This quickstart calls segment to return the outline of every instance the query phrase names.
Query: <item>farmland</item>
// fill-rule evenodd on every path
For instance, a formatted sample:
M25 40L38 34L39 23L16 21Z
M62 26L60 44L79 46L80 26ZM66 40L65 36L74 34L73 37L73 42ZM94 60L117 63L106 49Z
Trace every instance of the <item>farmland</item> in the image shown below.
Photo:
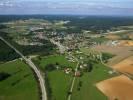
M132 94L133 90L133 81L127 77L123 75L120 75L122 76L118 76L107 80L101 82L97 84L97 86L107 97L108 95L108 99L111 100L132 100L133 96Z
M117 64L113 66L113 68L119 71L124 73L133 74L133 56L129 57L125 59Z
M132 85L133 63L133 30L132 21L127 19L120 18L104 17L93 17L67 16L52 16L18 16L18 19L13 16L13 18L6 18L11 20L0 24L0 38L2 41L0 41L0 100L15 100L19 98L19 100L44 100L43 98L49 98L45 100L107 100L107 99L114 100L124 100L129 100L133 98L131 94L133 89ZM23 59L18 57L23 57L16 54L16 52L3 42L3 40L7 41L12 45L25 56L27 64L29 62L36 69L38 74L42 77L37 80L34 76L34 74L30 68L22 61L17 59ZM46 87L46 92L40 92L39 89L44 91ZM41 84L37 84L38 81ZM127 92L132 91L129 93Z
M88 97L91 100L107 100L107 97L99 91L96 87L96 83L102 80L115 76L115 74L111 74L107 73L111 70L109 69L103 65L99 63L100 64L95 64L93 67L93 68L92 72L86 73L81 77L76 79L76 81L73 93L72 94L72 100L88 100ZM82 85L80 87L79 85L80 81Z
M105 52L110 53L115 55L117 56L115 56L111 59L109 60L108 65L114 65L119 62L132 55L133 54L132 49L133 51L133 47L131 46L110 46L102 44L103 45L97 45L93 47L92 46L92 50L100 52Z
M49 55L51 56L46 56L41 58L41 60L40 60L36 58L34 59L36 63L37 59L38 60L40 68L42 71L47 73L47 76L51 91L50 94L51 95L50 99L53 100L66 100L67 98L67 97L69 90L71 82L72 76L68 75L67 75L62 71L64 70L55 70L46 72L45 67L50 64L54 64L58 63L60 66L65 67L70 67L75 68L76 64L77 63L74 63L68 62L64 55Z
M83 76L80 77L76 79L74 90L72 94L72 100L80 100L82 96L83 98L84 96L83 100L87 100L88 97L92 98L92 100L94 100L98 98L100 98L104 100L106 100L106 97L101 93L100 92L95 86L96 83L100 81L108 78L114 76L114 75L109 74L110 69L106 67L99 63L100 64L95 64L94 67L93 71L88 73L84 73ZM52 100L57 99L62 100L60 99L65 100L67 97L71 82L72 77L71 75L67 75L62 71L58 70L54 70L47 73L49 82L52 92ZM45 66L48 64L56 64L57 61L60 65L67 66L71 66L73 69L76 65L77 64L68 62L65 58L65 56L59 55L52 55L50 56L42 57L40 61L40 66L43 71L45 70ZM77 89L78 85L81 80L82 82L82 86L79 92ZM86 91L85 93L83 92ZM90 92L93 91L95 92Z
M28 66L19 60L15 60L17 61L8 62L0 65L0 70L1 74L2 72L10 74L12 76L10 76L4 80L2 81L0 81L0 100L18 100L19 97L19 100L39 100L39 92L37 83L34 76L33 75L32 71L28 67Z
M77 63L68 62L64 55L52 55L48 56L42 57L42 59L40 63L40 65L43 69L47 64L51 63L49 64L55 64L57 62L62 65L68 67L70 67L75 68L76 64Z
M70 85L71 81L71 76L67 75L63 72L59 71L51 71L53 72L49 72L48 75L49 82L52 90L52 94L50 95L52 95L51 100L56 100L54 99L59 100L66 100L67 98Z
M99 99L105 100L107 99L106 96L105 96L96 88L95 84L100 81L104 80L111 77L115 76L117 74L109 74L109 70L110 72L111 70L100 63L97 63L93 65L93 70L90 72L85 72L81 77L77 77L75 82L74 89L72 95L72 100L81 100L82 97L82 100L88 100L88 98L91 98L91 100L95 100L101 98ZM58 61L59 65L67 66L71 66L69 67L75 68L76 64L74 63L68 62L64 55L51 55L51 56L41 57L41 59L39 63L38 63L40 67L42 70L43 71L47 73L49 84L52 92L51 93L51 100L57 99L60 100L66 100L66 99L68 95L69 90L72 78L72 76L70 75L65 74L62 70L55 70L46 72L45 70L45 66L47 66L49 64L56 64ZM82 85L80 88L80 90L78 90L79 84L80 81ZM34 60L36 61L40 59L35 58Z

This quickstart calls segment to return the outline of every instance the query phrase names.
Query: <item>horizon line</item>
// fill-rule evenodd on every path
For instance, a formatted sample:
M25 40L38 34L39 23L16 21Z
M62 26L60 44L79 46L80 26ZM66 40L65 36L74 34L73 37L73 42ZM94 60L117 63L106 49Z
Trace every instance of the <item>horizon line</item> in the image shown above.
M114 15L116 14L113 15L109 14L111 15L102 14L104 15L100 14L102 15L96 14L0 14L0 16L8 16L12 15L21 16L26 15L24 16L37 15L43 15L41 16L52 15L50 16L54 15L55 17L55 15L60 16L104 16L107 17L105 16L109 17L107 16L112 17L133 17L133 15Z

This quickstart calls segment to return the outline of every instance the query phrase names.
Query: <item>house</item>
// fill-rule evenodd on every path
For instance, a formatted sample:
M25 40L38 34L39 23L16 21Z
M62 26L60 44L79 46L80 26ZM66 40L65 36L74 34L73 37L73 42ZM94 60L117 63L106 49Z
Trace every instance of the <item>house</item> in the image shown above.
M80 67L82 70L84 68L81 64Z
M81 76L81 72L80 71L76 71L74 76L76 77L80 77Z
M64 71L66 74L70 74L72 72L72 68L65 68Z

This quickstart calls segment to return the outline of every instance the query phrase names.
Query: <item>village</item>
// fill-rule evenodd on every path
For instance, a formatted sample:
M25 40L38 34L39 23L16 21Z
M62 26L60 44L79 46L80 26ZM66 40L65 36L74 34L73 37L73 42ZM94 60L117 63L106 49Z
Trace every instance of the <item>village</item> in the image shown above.
M120 75L126 75L123 77L127 82L125 76L131 76L132 70L129 66L130 71L126 69L123 63L123 59L130 57L132 55L133 45L133 35L131 34L133 31L132 29L127 29L120 27L110 30L109 29L105 31L101 30L96 33L90 30L83 30L80 32L75 32L66 30L71 27L65 25L71 21L55 21L51 22L46 20L36 19L31 19L27 20L22 20L11 22L3 23L9 27L1 30L4 32L10 32L8 37L11 37L14 42L21 46L38 46L40 48L48 44L46 43L52 44L54 49L49 53L45 54L39 52L35 55L33 54L27 55L28 59L29 57L36 56L30 59L37 65L39 70L44 74L46 74L46 78L48 82L47 85L49 86L48 89L53 92L54 96L52 97L56 97L56 91L60 88L58 88L63 79L62 89L66 89L63 92L67 98L72 97L77 98L73 100L79 100L77 95L75 96L76 93L83 96L84 90L86 87L88 92L92 95L90 91L90 87L93 91L94 90L97 95L102 98L106 98L100 94L104 93L107 97L108 95L103 88L104 84L108 86L109 85L105 83L109 80L114 77L114 78ZM131 65L130 58L128 63ZM123 65L122 69L121 67L121 62ZM124 62L128 62L126 59ZM94 96L91 98L95 98ZM88 96L85 97L88 98ZM119 81L119 76L118 79ZM120 79L121 81L121 76Z

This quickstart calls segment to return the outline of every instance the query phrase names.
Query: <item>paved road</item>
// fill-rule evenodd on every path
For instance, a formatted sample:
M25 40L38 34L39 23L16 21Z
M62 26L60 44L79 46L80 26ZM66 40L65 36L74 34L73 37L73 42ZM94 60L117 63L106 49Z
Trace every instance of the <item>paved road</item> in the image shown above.
M66 49L65 50L65 46L64 46L59 42L54 41L56 40L50 39L50 42L56 45L59 49L60 53L64 53Z
M73 77L72 82L70 89L69 93L70 91L72 93L73 90L76 78L77 77ZM77 62L77 65L75 69L75 74L78 70L79 64L79 60L75 57L71 55ZM72 94L69 94L68 99L66 100L71 100L71 98Z
M56 45L59 49L60 53L64 53L66 51L66 47L61 44L62 43L57 42L52 39L50 39L50 42ZM77 77L73 77L71 86L69 92L73 93L72 92L73 90L76 78ZM77 61L77 65L75 69L75 74L77 71L79 66L79 62L77 58L72 55L71 56ZM67 100L71 100L71 98L72 94L69 94L68 98L67 99Z
M24 60L25 60L28 65L32 68L35 73L37 77L39 82L42 95L42 100L47 100L47 96L46 92L45 83L43 77L40 72L35 65L31 60L32 59L27 59L24 55L13 46L3 38L1 36L0 39L1 40L4 42L10 47L15 50L15 52L19 54L23 59Z

